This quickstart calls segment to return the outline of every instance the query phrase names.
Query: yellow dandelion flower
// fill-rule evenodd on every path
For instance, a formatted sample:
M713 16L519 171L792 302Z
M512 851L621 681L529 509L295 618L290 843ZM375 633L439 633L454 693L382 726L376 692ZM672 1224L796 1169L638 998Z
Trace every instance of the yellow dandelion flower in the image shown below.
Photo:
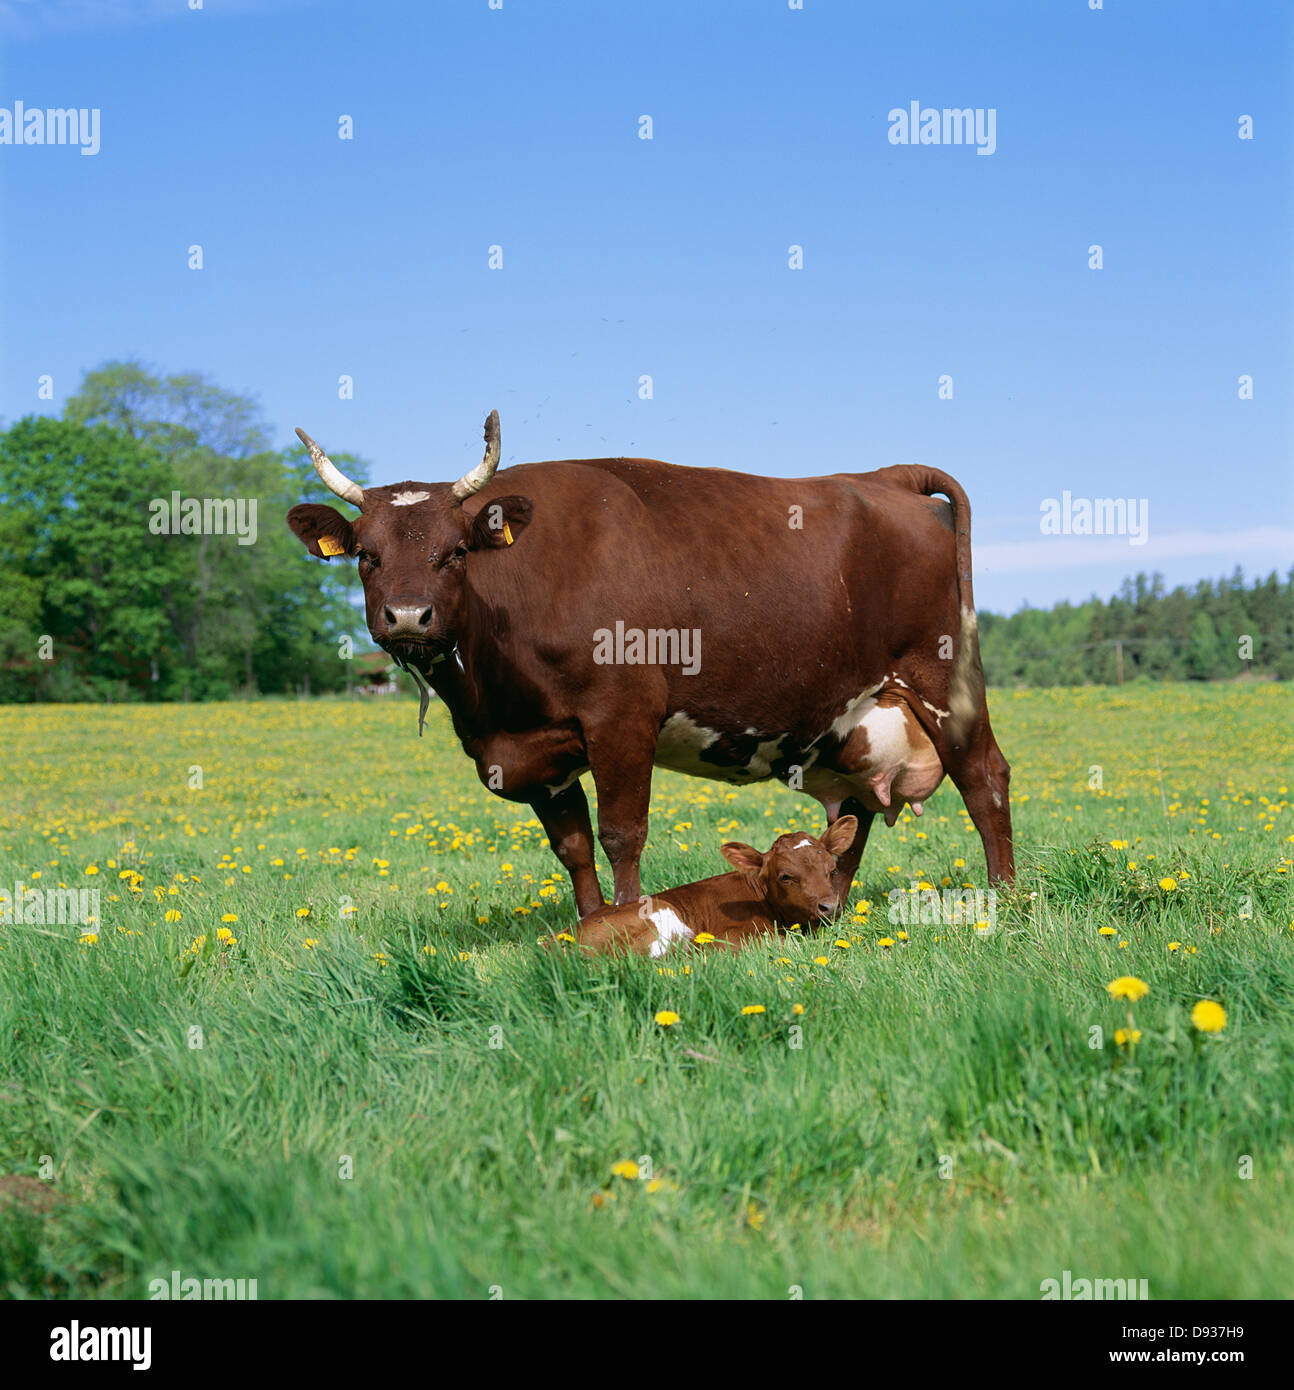
M1159 880L1158 886L1166 893L1174 891L1178 888L1178 882L1173 878L1167 876Z
M1138 1042L1142 1036L1141 1030L1135 1029L1121 1029L1116 1030L1114 1036L1116 1045L1122 1047L1130 1043L1134 1044Z
M636 1162L629 1160L621 1160L611 1166L611 1174L628 1181L635 1180L639 1177L639 1168Z
M757 1004L744 1006L741 1011L743 1015L753 1015L762 1014L766 1012L765 1006Z
M1111 982L1106 988L1112 997L1134 1002L1149 993L1149 986L1139 978L1131 976L1122 976Z
M653 1020L659 1025L663 1027L669 1027L680 1021L680 1015L673 1011L667 1010L663 1010L656 1013Z
M1225 1028L1227 1023L1227 1014L1220 1004L1210 1000L1200 1000L1192 1009L1191 1020L1196 1029L1202 1032L1212 1033L1219 1032Z

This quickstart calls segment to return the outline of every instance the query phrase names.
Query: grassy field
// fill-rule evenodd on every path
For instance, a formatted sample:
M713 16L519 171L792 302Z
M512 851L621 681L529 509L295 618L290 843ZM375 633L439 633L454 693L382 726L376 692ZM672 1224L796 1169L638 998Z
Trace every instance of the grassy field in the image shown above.
M1147 1279L1151 1298L1289 1297L1294 1291L1294 892L1294 695L1266 685L997 693L991 708L1012 773L1019 884L999 901L996 929L913 923L904 940L886 914L891 888L984 882L980 843L947 783L918 822L876 828L840 932L714 958L701 947L660 961L591 961L537 949L536 939L572 923L571 894L534 819L482 790L435 706L421 743L412 702L0 708L0 888L98 887L98 921L0 924L0 1287L7 1296L145 1297L152 1278L256 1279L259 1297L1036 1297L1048 1277ZM768 844L778 832L820 824L815 803L773 786L742 790L658 773L644 873L646 891L721 871L721 839ZM1191 1021L1199 1000L1221 1004L1226 1026L1206 1033ZM1107 987L1121 976L1145 982L1144 997L1115 1000Z

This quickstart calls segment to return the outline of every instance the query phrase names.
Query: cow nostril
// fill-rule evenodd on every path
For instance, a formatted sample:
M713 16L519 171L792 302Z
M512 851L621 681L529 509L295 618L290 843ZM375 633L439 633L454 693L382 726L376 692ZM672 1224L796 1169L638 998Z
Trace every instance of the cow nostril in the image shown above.
M821 915L828 916L834 913L836 909L836 903L832 901L819 902L818 908Z
M428 626L431 622L433 614L433 608L429 605L419 617L419 624L424 627Z
M390 607L383 607L383 616L388 625L393 626L396 624L396 618Z

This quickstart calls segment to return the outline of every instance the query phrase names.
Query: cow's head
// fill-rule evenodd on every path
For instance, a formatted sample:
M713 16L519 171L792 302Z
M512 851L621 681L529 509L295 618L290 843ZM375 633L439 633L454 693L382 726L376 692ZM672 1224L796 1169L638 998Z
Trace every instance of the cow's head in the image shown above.
M777 919L785 926L814 924L835 917L842 906L832 878L838 856L852 844L859 824L855 816L845 815L836 820L821 839L802 832L780 836L766 854L745 843L726 842L720 850L729 863L746 875L758 895L763 898Z
M485 425L486 448L482 462L454 483L406 483L363 489L343 475L309 436L297 429L320 477L333 493L361 511L353 520L322 504L297 504L287 514L287 523L313 556L325 558L356 557L365 592L367 624L375 641L392 655L426 672L432 662L450 650L459 638L466 574L474 553L511 546L530 519L531 501L515 495L494 498L466 512L463 505L492 480L501 454L498 413L492 412Z

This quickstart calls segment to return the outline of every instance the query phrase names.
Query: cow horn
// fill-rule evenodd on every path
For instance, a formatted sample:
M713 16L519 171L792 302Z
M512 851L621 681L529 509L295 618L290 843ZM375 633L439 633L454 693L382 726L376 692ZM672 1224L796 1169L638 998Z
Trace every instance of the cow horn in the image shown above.
M492 411L485 424L484 433L486 447L482 462L460 478L453 486L452 490L454 498L461 501L481 490L490 480L497 469L500 457L500 429L497 409Z
M362 510L364 497L363 490L355 483L344 475L330 460L314 440L298 427L295 432L308 450L313 464L322 481L334 494Z

